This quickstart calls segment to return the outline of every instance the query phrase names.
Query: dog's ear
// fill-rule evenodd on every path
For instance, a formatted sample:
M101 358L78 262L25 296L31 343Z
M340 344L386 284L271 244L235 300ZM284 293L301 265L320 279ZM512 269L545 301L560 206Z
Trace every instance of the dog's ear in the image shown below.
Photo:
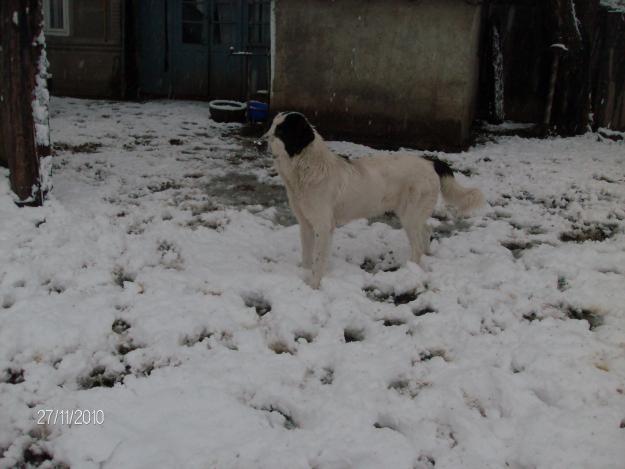
M286 150L290 157L297 155L313 141L315 137L313 129L306 119L302 114L293 112L288 114L280 124L275 128L274 135L283 142Z

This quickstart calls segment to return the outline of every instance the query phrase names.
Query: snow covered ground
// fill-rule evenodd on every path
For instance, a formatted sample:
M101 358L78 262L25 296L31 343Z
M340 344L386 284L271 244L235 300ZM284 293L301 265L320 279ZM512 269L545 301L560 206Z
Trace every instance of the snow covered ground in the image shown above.
M43 208L16 208L9 191L6 170L0 168L0 467L163 468L611 468L625 468L625 143L590 134L576 138L539 140L500 136L465 153L440 155L460 170L461 183L482 187L490 204L469 220L453 220L441 205L430 222L435 228L431 255L424 258L424 270L406 262L409 246L402 230L379 221L357 221L337 230L328 272L319 292L309 289L299 263L299 237L269 156L259 154L235 126L209 122L206 103L152 102L145 104L53 99L51 128L58 153L55 158L52 196ZM103 424L53 423L38 425L43 410L102 410ZM369 148L337 141L333 149L351 157L363 156Z

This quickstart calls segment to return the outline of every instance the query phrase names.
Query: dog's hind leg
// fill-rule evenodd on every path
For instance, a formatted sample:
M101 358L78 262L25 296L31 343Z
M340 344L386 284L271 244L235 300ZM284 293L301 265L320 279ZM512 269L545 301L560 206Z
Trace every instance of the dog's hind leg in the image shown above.
M410 244L411 250L410 260L415 263L419 263L422 255L426 251L427 247L424 242L425 234L423 223L411 217L402 218L402 224L407 235Z
M430 242L432 234L432 228L426 223L424 223L423 228L422 232L421 230L422 238L423 254L430 254Z
M437 202L438 194L433 194L428 192L415 200L406 204L397 214L407 235L411 249L410 261L419 263L423 254L428 252L429 248L431 230L426 223L428 218L430 217Z

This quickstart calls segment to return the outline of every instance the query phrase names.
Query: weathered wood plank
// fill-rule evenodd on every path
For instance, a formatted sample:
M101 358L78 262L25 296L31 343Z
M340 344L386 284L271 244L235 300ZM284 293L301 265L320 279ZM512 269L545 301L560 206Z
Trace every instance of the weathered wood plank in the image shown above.
M43 19L42 0L1 0L0 5L0 44L2 48L1 60L0 103L1 108L0 135L0 152L6 158L10 171L11 188L22 203L32 205L41 203L43 199L40 174L40 158L50 154L49 138L47 134L47 91L45 87L45 44L42 33ZM41 78L37 89L37 77L41 72ZM34 115L34 110L39 111Z

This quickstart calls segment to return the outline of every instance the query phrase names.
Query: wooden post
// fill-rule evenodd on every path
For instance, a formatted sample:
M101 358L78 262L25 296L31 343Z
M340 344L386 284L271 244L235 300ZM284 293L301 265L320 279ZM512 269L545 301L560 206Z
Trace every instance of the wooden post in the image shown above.
M50 147L48 129L48 103L49 97L46 86L47 63L43 30L43 11L42 0L0 0L0 44L1 48L0 99L0 154L7 160L10 171L11 188L17 196L19 205L40 205L47 189L47 174L42 174L40 160L50 154Z

